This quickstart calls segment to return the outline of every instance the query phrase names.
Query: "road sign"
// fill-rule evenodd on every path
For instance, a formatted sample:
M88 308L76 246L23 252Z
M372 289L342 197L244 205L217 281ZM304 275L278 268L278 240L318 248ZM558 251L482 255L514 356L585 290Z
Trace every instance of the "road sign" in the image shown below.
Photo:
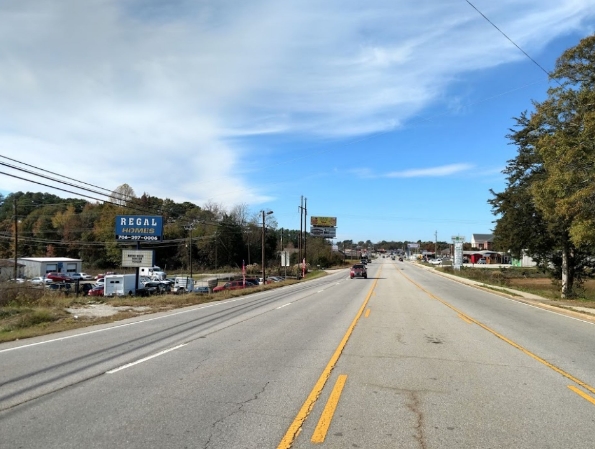
M336 238L336 228L334 227L329 227L311 226L310 233L313 236L328 238Z
M337 225L337 218L335 217L320 217L312 216L311 219L311 226L316 227L336 227Z

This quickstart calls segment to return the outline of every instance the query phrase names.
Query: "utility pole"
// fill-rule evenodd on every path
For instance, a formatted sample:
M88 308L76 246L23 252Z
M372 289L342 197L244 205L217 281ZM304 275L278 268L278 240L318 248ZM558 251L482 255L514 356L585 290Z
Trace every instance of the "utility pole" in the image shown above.
M302 260L302 231L303 233L302 226L303 222L302 218L303 208L303 196L301 196L300 206L298 207L300 214L300 232L298 238L298 267Z
M189 256L190 276L191 279L193 279L192 255L192 247L193 243L192 238L192 232L195 228L195 225L196 224L192 223L185 226L184 227L185 230L189 231L189 238L190 242L189 249L190 253Z
M304 254L303 258L305 262L307 259L307 198L304 198Z
M269 215L273 213L273 211L269 211L265 213L264 209L262 212L262 264L262 273L263 285L267 284L266 283L265 264L265 234L266 230L265 221L265 215Z
M437 231L435 231L435 259L439 258L438 257L437 246Z
M15 196L13 205L14 221L14 261L13 274L13 278L16 282L18 275L18 264L17 260L18 248L18 228L17 205L17 199Z

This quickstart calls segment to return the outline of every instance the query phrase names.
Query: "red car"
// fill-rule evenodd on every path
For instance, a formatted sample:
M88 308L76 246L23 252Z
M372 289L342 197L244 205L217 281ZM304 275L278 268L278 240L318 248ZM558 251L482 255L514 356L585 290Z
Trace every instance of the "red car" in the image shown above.
M46 278L51 280L54 282L73 282L72 278L61 273L51 272L46 275Z
M88 296L104 296L104 286L102 285L98 285L89 290L88 292Z
M367 279L367 273L366 266L363 264L354 264L351 269L350 274L350 278L353 279L356 277L360 277L366 279Z
M246 283L244 287L244 281L240 280L238 281L234 281L228 282L223 285L215 287L213 290L214 293L226 290L234 290L247 288L252 286L254 285L247 282Z

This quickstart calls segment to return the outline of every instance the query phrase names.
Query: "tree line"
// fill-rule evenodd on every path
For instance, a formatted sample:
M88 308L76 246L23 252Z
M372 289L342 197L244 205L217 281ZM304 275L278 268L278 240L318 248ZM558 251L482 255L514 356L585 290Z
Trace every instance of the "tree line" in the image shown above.
M136 197L132 188L125 184L112 191L111 201L91 202L76 198L61 198L50 193L16 192L0 198L0 258L14 258L16 240L18 257L66 257L82 259L86 266L99 269L118 268L121 264L121 249L131 247L115 240L115 221L117 215L161 215L164 223L163 241L154 243L142 243L142 249L154 249L156 262L170 270L189 270L191 260L194 271L224 268L236 269L246 265L262 263L262 221L260 213L251 213L246 205L239 205L227 210L216 204L210 203L201 207L189 202L177 203L169 199L162 199L146 194ZM283 248L290 249L292 265L298 263L298 253L291 250L299 246L300 230L279 229L273 215L267 215L265 223L265 262L272 267L280 265L278 254L283 239ZM343 257L333 252L329 241L307 235L308 264L327 266L340 262Z

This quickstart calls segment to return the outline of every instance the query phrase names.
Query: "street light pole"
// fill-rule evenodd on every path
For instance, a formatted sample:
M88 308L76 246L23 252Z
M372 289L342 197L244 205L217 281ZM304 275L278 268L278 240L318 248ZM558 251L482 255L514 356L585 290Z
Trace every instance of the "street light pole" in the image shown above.
M263 285L266 284L265 265L265 215L269 215L273 213L273 211L269 211L265 213L264 209L261 211L262 215L262 244L261 242L262 250L262 273Z

